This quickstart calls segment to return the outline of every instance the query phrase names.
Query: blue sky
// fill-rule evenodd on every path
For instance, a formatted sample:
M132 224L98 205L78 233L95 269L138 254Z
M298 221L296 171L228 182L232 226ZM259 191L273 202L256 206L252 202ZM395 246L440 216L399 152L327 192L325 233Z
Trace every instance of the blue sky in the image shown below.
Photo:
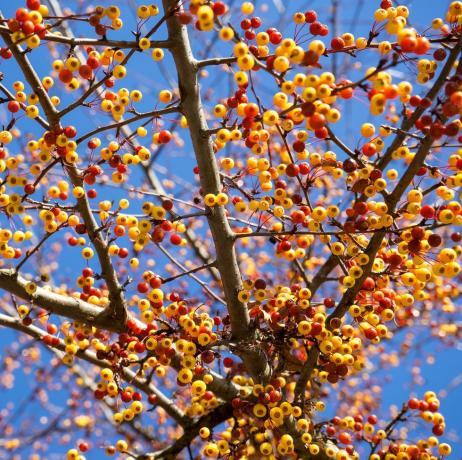
M411 394L422 395L427 390L446 391L447 395L442 400L442 413L446 416L447 438L454 448L453 458L462 458L462 443L459 438L451 443L450 437L461 432L460 403L462 396L462 386L456 382L461 372L461 345L455 344L449 348L441 346L437 339L423 343L417 350L410 353L397 368L379 370L374 378L383 386L383 413L387 414L387 406L394 404L400 406ZM145 95L139 110L151 110L159 90L170 87L170 82L175 79L175 72L170 57L165 58L161 71L152 63L147 67L146 60L137 55L131 63L129 76L123 83L131 89L139 87ZM276 25L283 30L294 30L289 18L295 10L317 9L321 21L326 22L331 2L317 0L255 1L257 14L261 15L267 27ZM354 32L356 36L366 35L373 21L372 15L379 2L367 0L339 1L338 32ZM168 149L160 157L157 169L161 178L167 171L176 175L174 189L188 197L187 191L181 181L191 181L195 164L187 137L184 132L185 147ZM36 382L26 367L19 366L14 372L16 377L13 389L4 389L0 403L0 416L7 407L10 417L35 386ZM337 135L354 144L358 138L358 128L362 122L371 121L366 101L354 98L345 109L344 118L337 126ZM448 1L421 0L402 2L411 9L411 24L419 31L423 31L434 17L443 17ZM82 265L74 249L65 249L58 258L54 258L52 246L59 238L51 238L47 245L46 262L56 266L53 275L61 279L70 278ZM196 56L201 57L204 50L209 50L209 56L230 55L230 47L216 42L212 33L204 35L192 31L191 36ZM214 74L211 68L209 76L202 78L203 92L210 91L212 103L227 93L229 76L223 73ZM89 130L102 121L97 113L81 108L68 120L82 130ZM20 424L33 421L32 426L50 422L50 413L46 422L40 419L41 414L49 412L36 403L27 407L16 423ZM135 23L131 6L137 2L119 0L127 27L122 31L111 36L125 38ZM366 68L377 63L377 55L363 54L356 63L357 70L347 73L350 79L361 76ZM69 393L64 386L48 394L52 414L65 404ZM43 49L32 55L32 60L41 76L50 71L50 59ZM3 329L0 333L0 357L5 357L4 350L8 347L17 347L17 335ZM20 77L11 63L0 63L0 69L5 75L5 84L10 84ZM99 198L118 199L126 196L127 192L117 188L101 189ZM12 0L1 4L4 16L10 17L23 2ZM61 458L60 453L74 445L53 445L49 459ZM421 384L416 386L409 383L416 367L420 370ZM269 82L262 78L260 90L268 96L267 90L272 89ZM63 0L60 6L76 8L79 2ZM37 260L27 263L25 270L37 271ZM90 460L100 458L100 451L94 450L86 456ZM140 174L133 173L132 178L134 184L142 182ZM77 26L77 34L88 34L88 28ZM68 95L62 93L63 103L75 97L75 93ZM0 107L0 124L8 118ZM36 130L31 123L25 123L23 130ZM33 451L30 447L24 449L20 458ZM338 57L338 68L343 69L344 59ZM162 268L165 259L158 257L158 267ZM41 363L46 363L49 355L45 351ZM0 225L9 225L0 215ZM165 30L156 38L165 38ZM63 371L59 369L56 374L60 376ZM0 458L4 458L0 446ZM434 359L433 365L427 363ZM105 6L110 2L102 1ZM170 122L166 121L165 126L169 126ZM410 71L404 67L403 72Z

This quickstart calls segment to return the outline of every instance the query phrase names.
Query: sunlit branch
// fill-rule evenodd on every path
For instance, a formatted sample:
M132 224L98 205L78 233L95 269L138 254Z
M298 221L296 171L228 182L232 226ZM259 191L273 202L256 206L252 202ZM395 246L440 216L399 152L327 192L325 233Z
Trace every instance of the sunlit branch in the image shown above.
M30 282L12 269L0 269L0 287L10 293L50 312L50 313L58 315L111 331L119 332L123 330L123 327L109 318L101 307L96 306L69 295L64 295L56 293L50 290L39 287L33 294L28 294L27 287Z
M123 379L140 390L148 394L152 393L156 395L157 404L161 407L177 422L182 426L188 426L190 422L189 418L184 415L182 411L153 384L147 384L143 379L139 377L132 371L126 368L122 368L120 374ZM46 334L43 330L33 325L25 326L20 319L13 318L0 313L0 325L14 329L24 333L41 341ZM105 368L111 365L109 362L98 359L94 353L88 350L78 350L76 354L77 357L101 368ZM61 351L65 351L65 343L60 339L58 344L52 347Z
M192 442L198 435L200 428L205 427L203 426L212 428L222 423L232 416L233 411L231 403L226 403L219 406L210 413L199 418L194 424L189 427L182 436L175 441L168 447L160 451L145 454L137 456L137 460L164 460L176 458L178 454Z
M359 164L364 167L364 163L360 158L357 152L355 152L352 150L343 142L337 137L329 126L327 126L328 133L329 135L329 139L331 140L352 159Z

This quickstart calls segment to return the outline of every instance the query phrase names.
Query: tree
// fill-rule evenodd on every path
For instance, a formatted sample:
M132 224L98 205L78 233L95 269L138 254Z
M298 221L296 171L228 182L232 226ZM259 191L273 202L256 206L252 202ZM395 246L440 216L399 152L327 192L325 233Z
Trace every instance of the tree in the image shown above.
M435 459L452 454L437 394L431 390L403 399L390 418L378 419L373 375L396 358L395 349L405 355L413 333L451 347L460 335L457 307L461 286L460 272L462 207L458 193L462 182L462 79L461 40L462 2L455 1L425 28L413 29L408 8L388 0L378 1L364 37L339 32L339 1L333 0L329 17L290 4L291 25L277 28L274 13L258 17L253 3L163 0L162 5L97 6L63 11L58 0L28 0L0 19L2 74L0 89L4 129L0 132L1 210L1 325L19 332L12 345L4 328L4 372L10 376L18 363L38 380L21 410L33 418L33 401L43 399L43 386L61 396L42 429L22 429L13 411L2 424L4 438L0 447L13 458L30 445L38 458L46 443L65 442L68 459L100 458L100 446L109 454L148 460L204 456L211 458L308 458ZM160 155L182 159L160 180ZM322 414L335 394L341 403ZM347 132L342 116L354 109ZM160 92L150 90L160 80L166 84ZM356 108L368 105L369 119Z

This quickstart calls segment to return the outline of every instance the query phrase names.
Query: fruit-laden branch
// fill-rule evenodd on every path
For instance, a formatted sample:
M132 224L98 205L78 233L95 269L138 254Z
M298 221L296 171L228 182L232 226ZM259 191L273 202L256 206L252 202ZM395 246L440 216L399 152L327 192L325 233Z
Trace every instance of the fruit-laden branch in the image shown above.
M191 421L175 404L175 403L162 393L155 385L148 383L139 377L132 371L127 368L121 367L119 373L122 379L134 386L145 393L150 394L152 393L156 395L156 404L160 407L179 424L185 428L191 425ZM0 325L22 332L38 340L43 341L43 337L47 335L45 331L33 325L24 325L20 319L13 318L4 314L0 314ZM100 368L106 368L111 366L111 363L97 358L95 353L88 350L78 350L76 354L77 357L94 365ZM62 339L51 347L64 352L66 346Z
M104 78L102 78L96 83L92 82L84 93L77 99L62 110L59 114L61 118L74 110L84 104L88 97L92 94L98 91L113 75L111 71L106 73ZM163 16L146 34L143 38L149 39L152 35L156 33L163 23L170 17L175 13L175 7L170 10L166 10ZM129 61L139 50L139 48L132 48L120 63L120 65L125 66ZM61 15L64 17L64 14Z
M143 113L139 113L133 117L129 118L110 124L98 127L82 136L75 141L78 145L87 139L95 135L105 131L112 130L117 130L127 125L146 118L150 118L154 119L159 118L163 115L179 112L179 108L176 105L166 108Z
M123 424L119 424L114 421L114 413L118 412L118 401L112 402L108 401L105 399L99 400L104 417L107 419L108 423L115 427L117 432L125 436L129 435L128 430L123 428ZM135 419L133 419L125 422L133 432L142 437L146 442L150 443L157 441L156 437L150 430ZM95 382L83 367L74 363L72 367L73 373L77 375L81 380L83 386L87 388L89 392L93 393L97 389L97 385ZM54 348L52 350L61 361L65 353Z
M168 198L168 194L165 190L161 182L154 171L151 164L147 162L141 162L140 166L149 184L156 193L161 197ZM204 244L200 242L195 234L191 229L187 228L184 234L185 237L191 245L194 251L204 264L210 263L211 258ZM134 137L134 133L128 125L123 125L118 128L125 139L129 139L131 145L135 147L139 146L139 142ZM49 6L55 17L64 17L64 14L59 4L56 0L48 0ZM76 38L72 29L65 20L58 25L64 36L72 39ZM81 62L85 62L85 57L80 48L76 48L74 52ZM215 268L210 268L209 271L212 277L217 281L220 279ZM95 92L101 97L104 95L101 87Z
M416 121L422 116L426 109L423 105L419 105L409 117L403 117L403 121L400 127L399 126L400 132L395 137L383 156L375 166L382 171L392 161L392 153L401 146L407 136L407 132L414 127ZM430 102L433 102L439 93L445 83L448 76L456 61L460 44L459 45L455 45L439 75L432 86L427 93L424 98Z
M204 426L213 427L232 417L232 406L229 401L238 395L239 391L233 383L212 372L215 380L208 386L215 394L226 402L215 409L210 413L193 422L166 396L152 384L145 382L133 372L126 368L121 368L120 375L125 381L147 394L156 394L156 403L183 428L184 432L173 444L162 450L154 453L141 455L136 458L150 460L173 459L198 436L200 428ZM0 325L26 334L42 342L47 333L34 325L24 325L21 320L0 313ZM87 350L79 350L75 356L100 368L109 367L111 363L98 359L94 353ZM60 340L55 345L48 345L54 350L64 351L66 345Z
M88 46L95 47L102 46L120 49L133 49L140 50L138 40L115 40L88 38L79 38L64 36L52 33L48 33L41 39L46 41L59 43L69 45L70 47L83 46ZM167 40L154 40L150 42L150 48L168 48L170 44ZM0 26L0 33L7 33L11 34L11 31L5 26Z
M336 308L328 317L326 321L327 327L331 328L331 321L336 318L342 318L347 311L349 306L353 303L365 280L371 273L375 258L387 234L387 230L385 230L375 233L371 239L365 252L369 257L369 261L363 268L364 271L361 277L357 279L354 286L345 292ZM410 164L394 189L387 199L388 211L391 215L395 212L397 203L411 183L417 172L421 168L430 152L434 139L428 134L422 141L419 148ZM303 400L304 392L312 372L316 365L319 354L319 350L314 346L310 351L307 362L306 362L295 387L295 400L299 401ZM458 43L453 48L436 83L438 90L429 92L432 98L435 98L445 82L461 50L461 38Z
M118 321L122 324L125 324L127 317L127 313L123 290L119 282L108 252L107 244L103 240L100 234L86 195L77 199L78 208L83 219L90 239L96 251L100 264L102 273L101 274L107 285L109 292L109 305L106 313L112 316L114 320ZM38 97L51 129L59 128L60 122L60 116L53 104L41 81L21 47L13 42L9 33L0 32L0 34L9 48L12 52L24 76L34 92ZM77 168L73 165L65 164L65 168L74 186L82 186L83 182L81 175ZM0 12L0 18L3 18Z
M392 153L402 145L407 136L409 131L414 127L416 121L422 116L426 109L424 106L418 106L409 117L404 117L398 132L383 155L374 167L382 172L392 160ZM428 102L433 102L439 93L452 69L457 58L457 46L455 46L442 69L437 79L424 97ZM338 264L338 257L331 255L328 260L323 266L313 280L311 288L312 292L318 288L324 279ZM368 198L362 194L358 201L363 201ZM460 73L462 60L458 64L457 73ZM331 139L334 133L330 130ZM370 48L376 45L371 43Z
M238 299L238 293L242 285L241 277L234 245L234 235L228 222L224 208L220 206L216 206L210 209L210 213L207 218L214 242L216 253L217 267L220 273L230 318L231 329L233 337L242 344L240 355L252 376L259 381L266 381L270 375L270 367L265 353L261 350L256 342L255 331L251 324L247 306ZM180 24L176 17L170 17L167 21L168 37L172 44L170 50L173 56L177 70L182 109L188 123L191 138L198 166L201 186L204 194L212 193L216 194L220 192L220 179L211 138L208 134L208 128L202 103L197 76L198 68L192 52L186 27ZM169 11L177 5L177 0L163 0L164 10Z
M170 446L160 451L137 456L137 460L172 460L176 459L178 454L192 442L199 434L199 430L203 427L207 427L212 428L232 417L233 411L231 403L226 403L219 406L210 413L204 416L199 419L185 431L183 435Z
M25 110L27 106L26 105L25 103L17 101L15 96L9 91L7 87L0 83L0 91L6 96L7 100L19 102L19 104L22 110ZM49 129L49 125L46 120L39 116L37 116L34 120L41 125L44 129ZM1 77L0 80L1 82Z
M99 307L68 295L62 295L40 287L39 286L33 294L28 293L28 286L30 283L13 269L0 269L0 288L24 300L29 301L53 314L68 318L103 329L116 332L120 332L124 329L121 324L114 321L104 314L104 310Z

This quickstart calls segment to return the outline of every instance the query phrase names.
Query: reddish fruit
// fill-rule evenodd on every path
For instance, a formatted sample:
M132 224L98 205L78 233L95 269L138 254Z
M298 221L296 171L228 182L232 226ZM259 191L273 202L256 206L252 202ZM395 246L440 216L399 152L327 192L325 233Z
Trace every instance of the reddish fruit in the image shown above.
M365 335L367 339L371 340L375 339L378 335L378 333L375 327L371 327L367 329L366 328Z
M270 38L270 42L274 45L276 45L280 43L282 39L282 35L281 33L276 31L276 32L271 33L269 37Z
M68 138L73 138L76 136L77 132L76 128L73 126L68 126L64 128L64 135Z
M369 291L370 291L374 290L375 286L375 282L373 278L371 277L367 277L364 281L362 287L362 289Z
M334 37L331 41L331 48L336 51L341 50L345 47L345 43L343 39L340 37Z
M18 21L23 22L29 19L29 14L26 8L19 8L16 10L16 14L15 16Z
M215 15L222 15L226 13L227 8L225 4L223 2L219 1L217 2L215 2L213 6L213 11Z
M125 258L127 257L129 253L128 249L124 248L120 248L118 251L118 256L121 258Z
M62 69L59 73L59 77L60 81L66 84L70 82L72 80L73 76L72 72L70 70L66 69Z
M81 452L87 452L89 449L89 444L86 442L80 442L78 446L78 447Z
M370 157L372 157L377 151L376 145L374 143L370 142L365 144L364 144L362 148L362 152L365 156Z
M147 283L146 282L142 282L138 284L137 287L138 292L142 293L146 293L149 289L149 287Z
M309 30L311 34L316 35L320 35L322 29L322 25L320 22L316 21L312 23L311 23L309 27Z
M33 22L29 20L22 22L21 28L23 32L26 36L33 34L34 32L35 27Z
M294 177L298 175L299 173L299 169L298 165L294 164L295 163L291 163L287 166L286 171L286 175L290 177Z
M326 122L326 120L325 116L319 113L314 113L309 119L310 126L315 130L319 129L325 126Z
M306 12L305 13L305 21L308 23L313 23L317 18L317 14L315 11L311 10Z
M351 436L350 434L346 432L343 432L339 434L338 438L341 443L346 444L351 444L352 440Z
M170 131L166 130L162 130L159 134L159 142L162 144L166 144L170 142L172 138L172 135Z
M123 402L127 403L131 401L132 401L132 393L131 393L127 391L123 391L120 395Z
M88 65L82 65L79 69L79 75L83 78L89 80L93 78L93 72L90 66Z
M253 17L251 20L251 24L254 29L258 29L262 25L262 21L260 17Z
M433 234L428 237L428 242L431 247L437 247L441 245L442 241L442 239L440 235L436 234Z
M433 54L434 59L437 61L444 61L447 55L446 51L442 48L438 48L440 49L435 50Z
M249 30L252 26L251 20L247 18L243 20L242 20L240 24L241 29L245 30Z
M28 9L33 10L37 10L40 8L41 4L40 0L27 0L26 4Z
M32 184L26 184L24 187L24 192L28 195L30 195L34 193L36 189L36 187Z
M401 42L401 48L403 52L414 52L417 48L418 40L414 37L405 37Z

